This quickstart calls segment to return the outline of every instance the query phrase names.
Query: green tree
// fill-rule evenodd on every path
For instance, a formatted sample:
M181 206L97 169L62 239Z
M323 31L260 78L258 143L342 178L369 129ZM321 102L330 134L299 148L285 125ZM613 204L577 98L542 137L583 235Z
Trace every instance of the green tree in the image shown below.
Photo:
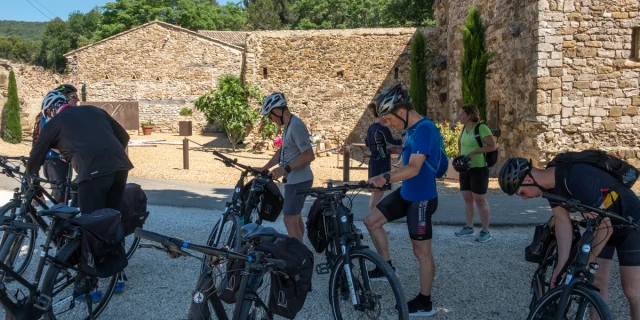
M417 30L413 38L410 57L411 63L410 78L411 76L410 85L410 94L415 109L419 114L426 115L427 111L427 98L428 94L427 89L427 71L428 57L423 33L419 30Z
M8 99L6 105L6 123L3 138L6 142L16 144L21 142L22 138L22 129L20 119L20 106L18 97L17 86L14 72L11 70L9 74L8 93Z
M431 26L435 25L433 18L433 7L434 0L389 0L385 9L386 17L387 15L388 25L393 26Z
M37 60L38 65L42 66L47 69L52 69L57 72L64 72L66 67L66 60L63 55L73 49L72 44L73 37L66 25L66 23L59 18L56 18L47 24Z
M462 96L464 104L474 104L479 110L481 121L486 121L486 85L487 67L492 55L485 50L485 33L486 27L482 24L480 13L476 7L471 7L468 11L468 15L462 28L463 36L463 45L464 49L462 61Z
M255 124L259 116L259 111L250 104L251 99L260 100L261 98L257 87L250 85L244 85L239 77L234 75L224 75L219 78L217 88L211 90L197 99L194 104L196 109L204 113L209 123L216 123L222 126L232 145L233 151L235 151L237 143L243 140L246 135Z

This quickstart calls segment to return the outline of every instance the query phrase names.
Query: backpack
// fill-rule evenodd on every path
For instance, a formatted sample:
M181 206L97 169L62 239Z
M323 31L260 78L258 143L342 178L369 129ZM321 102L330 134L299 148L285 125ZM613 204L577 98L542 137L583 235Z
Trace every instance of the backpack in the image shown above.
M122 244L124 240L124 233L121 221L121 216L119 212L108 208L104 208L95 211L89 214L84 214L69 221L71 225L79 226L82 232L82 240L80 254L79 270L91 276L102 278L107 278L112 276L123 270L128 264L125 250Z
M449 160L446 152L446 148L443 140L439 130L435 130L437 131L440 144L439 154L436 158L437 169L427 158L424 163L429 169L435 173L435 178L440 178L444 176L448 170ZM411 135L412 136L407 136L407 141L406 139L405 145L411 145L415 131L429 122L433 123L429 118L424 118L428 121L421 121Z
M271 286L268 306L270 311L277 315L290 319L294 319L296 315L302 308L308 294L312 289L312 278L314 266L314 255L305 245L295 238L291 237L285 240L274 243L264 243L257 246L256 249L270 254L273 258L283 260L287 263L284 271L285 275L280 272L275 272L271 273Z
M309 211L306 224L307 236L310 242L314 248L316 252L321 253L325 250L328 245L328 240L326 235L325 226L325 218L324 220L322 201L321 199L316 199L313 204Z
M35 144L39 137L41 123L42 117L42 112L40 112L36 117L35 122L32 133L32 146L35 145Z
M147 199L146 195L139 185L134 183L127 183L124 190L121 211L121 216L125 237L131 234L133 234L136 228L142 228L149 214L147 210Z
M266 179L269 181L264 184L264 192L261 196L258 211L260 218L266 221L275 222L282 211L284 203L284 200L280 190L276 184L271 180L265 177L258 177L251 180L243 186L241 193L244 202L249 195L250 189L252 184L255 179Z
M561 164L566 164L571 165L577 163L583 163L592 165L610 174L617 179L620 183L629 188L632 188L638 178L640 171L630 164L623 160L610 155L604 151L598 150L586 150L578 152L568 152L560 154L553 158L547 167L552 167Z
M486 153L483 154L488 167L492 167L493 166L497 163L498 157L498 152L499 151L496 150ZM475 126L474 131L474 136L479 147L481 148L484 146L479 131L481 126L485 124L479 123ZM466 126L463 126L462 132L464 132Z

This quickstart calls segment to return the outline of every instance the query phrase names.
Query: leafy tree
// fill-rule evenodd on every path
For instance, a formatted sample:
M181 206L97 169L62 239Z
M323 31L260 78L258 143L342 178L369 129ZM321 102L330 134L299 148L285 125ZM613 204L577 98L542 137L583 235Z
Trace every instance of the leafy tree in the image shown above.
M17 36L12 35L8 37L0 37L0 58L23 62L27 63L31 63L35 61L36 52L39 50L40 42L36 40L24 40Z
M17 36L24 40L40 40L45 30L47 22L32 22L20 21L4 20L0 20L0 37Z
M426 115L427 111L427 67L428 59L424 36L422 32L419 29L414 35L410 57L411 63L410 78L411 76L410 87L410 95L412 99L415 110L422 115Z
M464 104L474 104L479 110L481 121L486 121L486 85L487 67L492 55L485 50L485 32L486 28L481 21L480 13L476 7L471 7L468 11L468 15L462 28L464 49L462 61L462 96Z
M37 64L47 69L52 69L58 72L64 72L66 65L66 60L63 55L72 50L71 35L67 27L66 23L59 18L56 18L48 23L43 38L40 53L37 59Z
M386 13L389 25L398 26L431 26L435 25L433 18L433 11L432 7L435 0L389 0L385 12Z
M251 99L260 100L260 95L257 87L250 85L244 85L239 77L234 75L224 75L219 78L217 88L211 90L197 99L194 104L196 109L204 113L209 123L216 123L222 126L232 145L233 151L235 151L237 143L243 140L246 135L254 125L259 116L259 111L250 104Z
M11 70L9 74L8 93L8 99L6 105L6 123L3 138L6 142L14 144L20 143L22 139L22 129L20 119L20 106L18 97L17 86L14 72Z

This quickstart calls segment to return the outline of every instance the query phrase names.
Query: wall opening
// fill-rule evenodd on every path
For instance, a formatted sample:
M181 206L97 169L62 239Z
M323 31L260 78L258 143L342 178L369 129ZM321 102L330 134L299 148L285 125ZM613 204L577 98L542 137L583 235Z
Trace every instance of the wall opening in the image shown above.
M631 53L630 57L633 59L640 59L640 27L634 27L632 30L632 35L631 42L632 40L631 47Z
M337 77L339 78L343 78L344 76L344 71L342 70L338 71L337 72Z
M263 67L263 79L265 79L265 81L268 77L268 72L267 67Z
M394 69L394 79L396 80L398 79L399 69L400 68L396 67Z

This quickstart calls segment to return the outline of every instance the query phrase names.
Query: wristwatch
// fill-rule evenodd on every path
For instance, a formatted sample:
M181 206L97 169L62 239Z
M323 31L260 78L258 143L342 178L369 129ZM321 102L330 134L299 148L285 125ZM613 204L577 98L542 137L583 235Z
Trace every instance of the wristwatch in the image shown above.
M389 173L385 173L384 175L383 173L383 176L386 180L387 185L389 182L390 184L390 175Z
M287 173L290 173L291 171L291 167L288 165L287 164L284 168Z

